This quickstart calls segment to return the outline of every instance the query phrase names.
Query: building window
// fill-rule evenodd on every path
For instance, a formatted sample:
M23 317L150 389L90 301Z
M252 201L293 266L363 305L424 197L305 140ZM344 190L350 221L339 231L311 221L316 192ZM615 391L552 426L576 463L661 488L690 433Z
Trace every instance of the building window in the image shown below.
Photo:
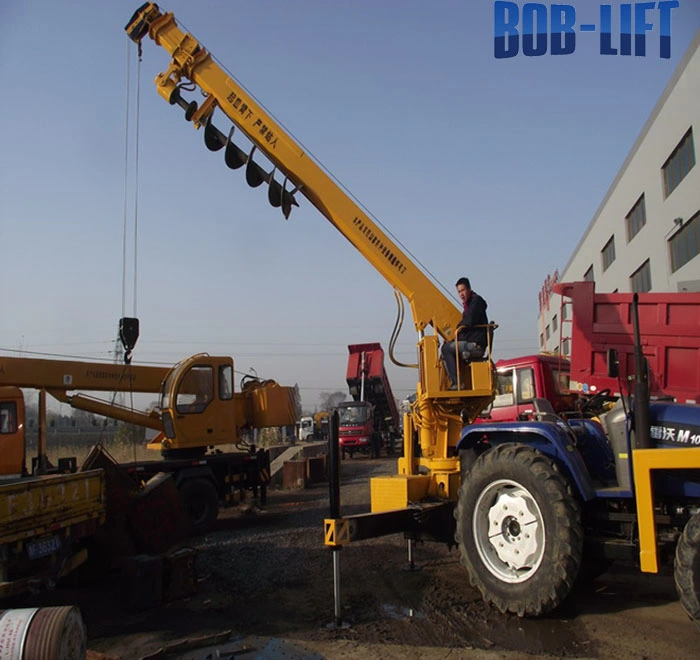
M562 317L562 322L567 320L569 317L569 307L570 303L566 302L565 302L562 307L561 313Z
M539 336L540 347L543 348L544 346L544 335L541 333Z
M626 217L627 238L628 242L632 240L646 223L646 218L645 199L644 194L641 195Z
M669 157L662 168L663 174L665 195L668 197L684 178L695 164L695 158L692 128L688 131Z
M594 272L593 265L591 265L582 278L586 281L594 281Z
M676 271L700 253L700 212L693 217L669 240L672 273Z
M570 353L570 345L569 339L565 339L562 344L562 351L563 355L568 356Z
M605 272L608 268L615 260L615 249L614 234L609 240L604 247L602 251L602 256L603 272Z
M631 284L632 292L643 293L651 290L651 282L650 263L647 259L642 266L634 272L630 278Z
M545 333L547 341L550 337L550 327L548 324L545 328Z
M558 319L556 315L552 318L552 331L555 332L557 331L558 327Z

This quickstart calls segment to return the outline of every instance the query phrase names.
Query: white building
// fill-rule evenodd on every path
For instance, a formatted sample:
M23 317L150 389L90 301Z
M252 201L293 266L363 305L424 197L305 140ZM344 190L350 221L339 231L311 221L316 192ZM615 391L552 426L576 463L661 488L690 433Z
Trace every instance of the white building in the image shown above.
M653 110L563 272L547 279L540 297L539 335L541 351L558 351L561 320L567 316L567 309L561 309L559 295L550 296L550 285L554 280L565 281L595 280L597 292L659 292L700 291L700 169L697 165L697 145L700 140L700 35L699 31ZM562 353L568 353L568 345L562 345Z

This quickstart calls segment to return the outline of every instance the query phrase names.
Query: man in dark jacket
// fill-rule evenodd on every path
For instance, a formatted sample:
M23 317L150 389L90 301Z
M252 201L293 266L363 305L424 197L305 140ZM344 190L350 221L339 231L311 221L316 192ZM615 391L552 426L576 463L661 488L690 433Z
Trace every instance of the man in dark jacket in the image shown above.
M463 305L463 311L462 318L459 324L460 329L458 334L457 351L455 349L454 340L447 341L442 345L441 352L452 390L457 388L456 364L457 352L461 355L467 353L469 359L477 359L482 357L487 347L487 328L488 320L486 312L487 304L484 299L471 289L469 278L463 277L456 282L456 288Z

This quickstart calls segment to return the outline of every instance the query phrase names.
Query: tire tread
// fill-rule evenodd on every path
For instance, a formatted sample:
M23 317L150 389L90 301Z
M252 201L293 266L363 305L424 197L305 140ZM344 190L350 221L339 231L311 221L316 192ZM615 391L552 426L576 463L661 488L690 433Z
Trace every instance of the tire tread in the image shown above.
M583 536L579 507L564 477L553 462L542 453L527 445L513 443L499 445L481 455L468 471L460 489L459 501L455 511L457 522L456 539L460 549L460 561L468 569L471 585L479 589L483 599L492 604L501 612L511 612L521 616L539 616L554 609L561 604L573 587L582 559ZM558 537L556 544L558 550L550 570L550 576L543 584L523 598L517 596L505 597L491 592L475 568L461 540L465 532L471 534L470 529L463 529L463 525L470 526L471 516L462 511L469 487L470 479L479 472L494 472L502 468L505 462L525 467L541 485L543 490L548 496L550 505L557 521Z

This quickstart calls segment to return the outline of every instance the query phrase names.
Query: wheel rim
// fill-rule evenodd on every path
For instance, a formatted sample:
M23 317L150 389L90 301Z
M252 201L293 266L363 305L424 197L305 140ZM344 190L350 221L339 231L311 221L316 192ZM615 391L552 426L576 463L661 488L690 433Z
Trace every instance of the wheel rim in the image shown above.
M545 548L545 527L541 511L533 495L519 483L511 480L498 480L488 485L479 496L474 510L472 528L477 551L482 562L489 572L500 580L509 583L519 583L528 580L538 569L543 559Z

